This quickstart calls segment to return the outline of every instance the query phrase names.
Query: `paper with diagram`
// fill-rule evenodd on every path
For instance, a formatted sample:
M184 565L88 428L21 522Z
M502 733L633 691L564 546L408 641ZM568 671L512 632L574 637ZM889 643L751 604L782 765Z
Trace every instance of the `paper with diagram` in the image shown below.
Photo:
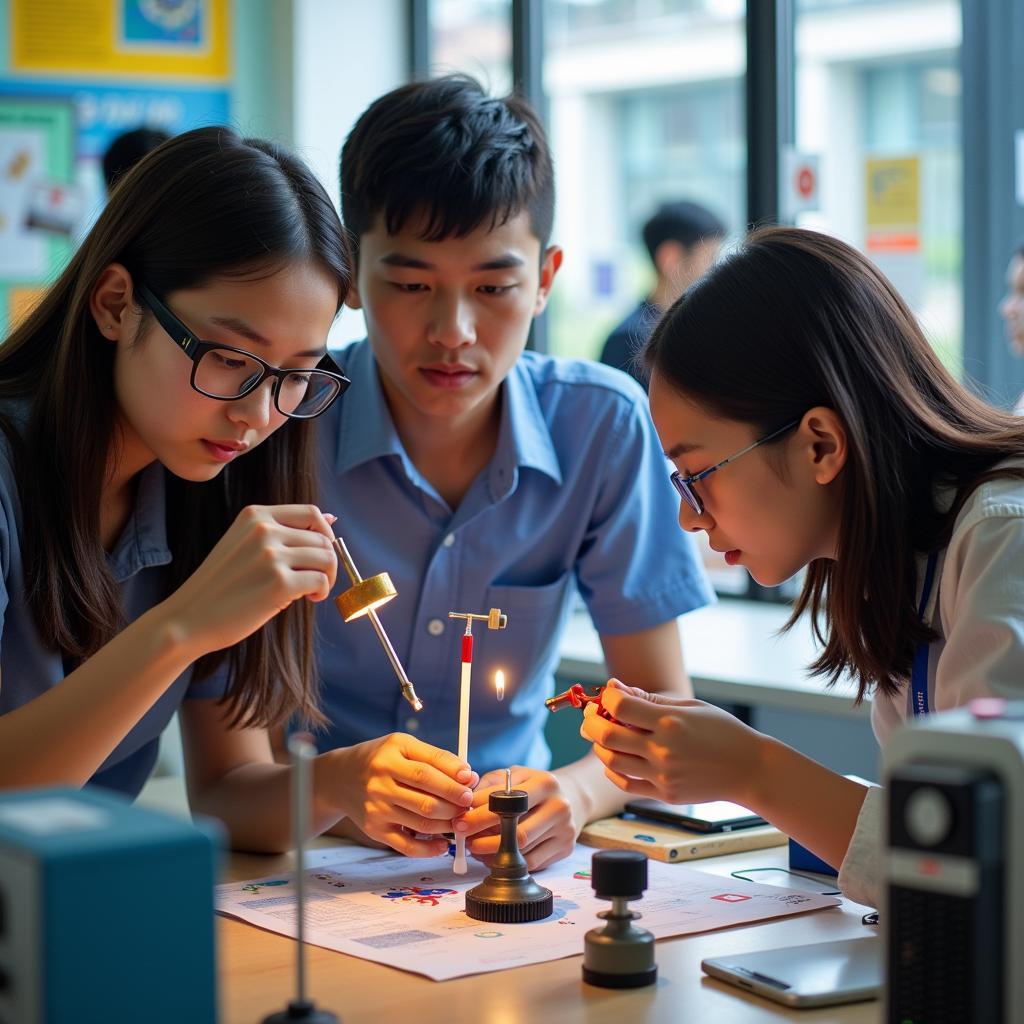
M540 922L497 926L468 918L464 912L464 892L486 876L484 865L471 860L468 875L454 876L449 859L414 859L352 847L312 851L307 870L306 938L310 943L440 980L548 961L582 953L584 932L600 924L595 915L611 905L594 897L589 875L592 850L579 846L569 858L534 876L555 894L553 915ZM649 862L649 886L644 898L631 906L642 914L642 926L659 938L700 932L835 906L840 902L832 897L721 877L687 867ZM295 894L291 873L217 886L216 909L223 914L287 936L295 936Z

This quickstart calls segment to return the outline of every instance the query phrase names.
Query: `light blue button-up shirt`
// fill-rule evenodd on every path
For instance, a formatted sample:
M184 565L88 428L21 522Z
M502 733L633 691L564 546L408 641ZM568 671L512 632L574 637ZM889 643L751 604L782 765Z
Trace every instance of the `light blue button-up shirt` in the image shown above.
M503 632L476 623L469 738L470 761L479 772L513 764L547 768L551 757L543 736L544 699L553 692L560 637L577 588L600 634L626 634L648 629L714 600L691 539L678 528L678 505L641 390L627 375L595 363L557 359L526 352L502 384L502 415L496 452L454 512L411 462L393 426L369 345L364 340L332 354L354 382L347 394L318 419L322 509L339 517L334 530L344 537L362 577L388 571L399 594L378 613L426 708L416 715L402 697L396 679L369 621L343 622L332 600L318 605L318 655L329 730L317 737L321 751L402 730L447 750L457 750L461 622L447 618L449 611L483 613L497 606L509 617ZM498 667L506 673L506 700L496 701L493 678ZM335 595L349 585L342 572Z

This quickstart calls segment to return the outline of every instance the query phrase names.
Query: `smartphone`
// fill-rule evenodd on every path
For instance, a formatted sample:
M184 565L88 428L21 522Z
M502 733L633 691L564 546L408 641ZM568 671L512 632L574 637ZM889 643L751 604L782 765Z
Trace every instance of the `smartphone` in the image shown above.
M826 1006L874 999L880 995L883 977L882 940L873 936L792 947L701 960L701 968L706 974L790 1007Z
M627 802L623 810L637 816L665 822L690 831L705 833L727 832L766 824L764 819L738 804L725 801L689 804L669 804L651 799L635 799Z

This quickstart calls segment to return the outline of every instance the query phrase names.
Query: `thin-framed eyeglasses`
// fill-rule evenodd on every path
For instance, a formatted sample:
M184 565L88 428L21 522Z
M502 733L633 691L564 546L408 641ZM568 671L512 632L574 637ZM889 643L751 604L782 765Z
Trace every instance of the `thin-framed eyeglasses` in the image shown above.
M192 361L191 387L206 397L224 401L236 400L250 393L268 377L274 378L272 389L275 406L280 413L291 418L308 419L321 415L352 383L326 353L315 368L276 368L252 353L232 346L200 340L146 285L137 284L138 295L150 309L161 327Z
M684 477L677 471L673 471L670 476L671 481L683 501L699 516L704 515L705 509L704 503L692 485L701 481L730 463L735 461L745 454L774 439L799 425L800 419L790 422L731 456L700 472Z

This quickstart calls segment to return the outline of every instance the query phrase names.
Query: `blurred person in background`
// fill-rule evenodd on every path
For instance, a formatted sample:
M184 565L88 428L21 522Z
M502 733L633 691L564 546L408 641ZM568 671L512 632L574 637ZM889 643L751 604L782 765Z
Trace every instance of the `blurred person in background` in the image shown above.
M118 179L144 156L172 137L169 133L161 129L146 127L140 127L123 133L115 138L104 152L102 164L107 193L109 195Z
M1024 239L1018 245L1011 257L1006 271L1007 292L999 307L1000 313L1005 322L1007 335L1011 351L1017 356L1024 356ZM1019 415L1024 415L1024 393L1015 402L1014 412Z
M716 260L726 232L725 224L707 208L688 200L663 203L644 225L642 232L643 240L656 275L654 289L611 333L605 341L600 358L601 362L627 372L646 388L646 379L636 357L646 342L659 318Z

